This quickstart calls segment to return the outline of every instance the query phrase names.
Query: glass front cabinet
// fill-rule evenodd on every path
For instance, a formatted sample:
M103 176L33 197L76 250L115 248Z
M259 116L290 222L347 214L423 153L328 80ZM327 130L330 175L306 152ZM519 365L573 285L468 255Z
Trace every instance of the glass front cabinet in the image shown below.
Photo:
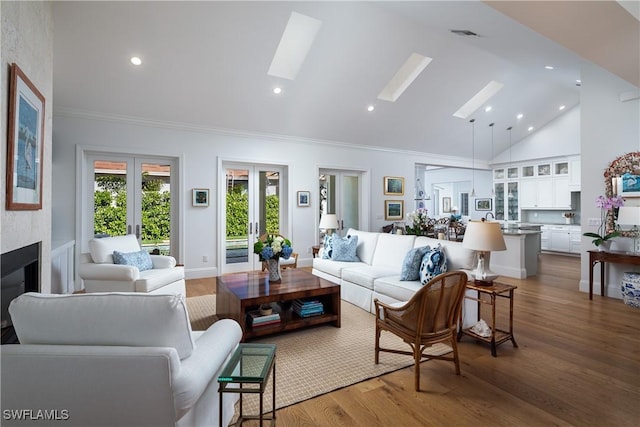
M495 217L496 220L505 220L505 205L504 201L505 197L505 183L501 182L499 183L494 183L494 187L495 197L494 201Z
M519 200L518 189L518 182L507 182L507 198L506 196L507 203L507 220L513 221L517 221L519 217L519 208L518 204Z

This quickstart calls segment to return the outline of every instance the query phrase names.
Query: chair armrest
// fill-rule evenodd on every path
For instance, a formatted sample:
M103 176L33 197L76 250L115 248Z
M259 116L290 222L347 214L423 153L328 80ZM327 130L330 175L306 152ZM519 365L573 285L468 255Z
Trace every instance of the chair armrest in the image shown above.
M375 308L375 312L377 319L383 320L387 318L387 311L391 311L395 312L404 311L409 302L409 301L398 303L391 304L387 304L375 298L374 301Z
M97 280L124 281L134 281L139 279L140 273L137 267L127 265L115 264L106 264L84 263L79 264L79 274L82 279Z
M242 337L242 329L236 321L229 319L222 319L213 324L197 339L195 348L190 356L182 360L180 374L174 381L174 387L175 407L178 419L192 407L196 404L202 394L212 381L216 381L219 374L226 364L228 359L236 348Z
M176 267L176 262L175 258L171 256L161 255L150 255L154 269L171 268Z

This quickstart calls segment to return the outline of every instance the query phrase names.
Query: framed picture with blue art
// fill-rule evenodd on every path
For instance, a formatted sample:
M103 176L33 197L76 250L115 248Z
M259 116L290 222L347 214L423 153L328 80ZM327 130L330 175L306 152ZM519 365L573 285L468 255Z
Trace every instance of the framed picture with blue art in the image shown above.
M12 63L10 69L9 108L7 160L7 185L6 210L38 210L42 208L42 180L45 110L45 98L17 65Z
M310 192L308 191L298 191L297 194L297 205L300 207L306 207L310 206Z
M385 200L385 220L395 221L403 219L403 205L404 201L400 200Z
M203 188L194 188L192 191L192 206L197 207L209 207L209 189Z
M624 197L640 197L640 175L628 172L621 175L617 182L617 187L618 188L614 189L614 194L620 195ZM618 193L615 193L616 189Z

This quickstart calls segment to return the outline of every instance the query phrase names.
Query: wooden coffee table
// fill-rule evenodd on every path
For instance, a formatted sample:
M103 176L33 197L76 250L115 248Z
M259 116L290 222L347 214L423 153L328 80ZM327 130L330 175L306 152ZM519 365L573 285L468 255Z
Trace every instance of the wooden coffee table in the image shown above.
M252 338L328 323L340 328L341 311L340 286L318 277L303 269L285 269L281 274L282 278L281 283L267 282L268 272L251 272L230 274L217 277L216 315L220 318L232 318L239 322L243 329L243 341ZM247 321L247 312L258 309L260 304L272 303L274 311L280 312L281 323L253 328ZM291 308L291 303L298 298L312 298L321 301L324 306L324 314L308 317L299 317Z

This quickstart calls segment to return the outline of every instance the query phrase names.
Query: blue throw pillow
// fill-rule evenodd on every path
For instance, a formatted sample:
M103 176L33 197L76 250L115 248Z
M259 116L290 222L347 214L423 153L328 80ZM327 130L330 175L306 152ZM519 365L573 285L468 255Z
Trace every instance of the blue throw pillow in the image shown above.
M356 250L358 241L358 235L349 236L342 238L334 235L332 242L332 252L331 259L335 261L357 262L360 261L356 254Z
M400 278L401 281L412 281L420 279L420 269L422 260L425 254L430 250L430 246L424 246L422 247L414 248L409 251L406 255L403 262L402 267Z
M332 247L333 249L332 242L334 234L330 235L325 235L324 237L323 248L322 259L331 259L332 257Z
M447 272L447 260L442 246L439 243L438 246L428 251L423 257L420 269L420 282L424 285L432 279L440 274Z
M149 270L153 268L152 261L150 255L147 251L141 250L142 251L128 253L124 253L117 251L113 251L113 256L114 264L121 264L135 266L141 271Z

